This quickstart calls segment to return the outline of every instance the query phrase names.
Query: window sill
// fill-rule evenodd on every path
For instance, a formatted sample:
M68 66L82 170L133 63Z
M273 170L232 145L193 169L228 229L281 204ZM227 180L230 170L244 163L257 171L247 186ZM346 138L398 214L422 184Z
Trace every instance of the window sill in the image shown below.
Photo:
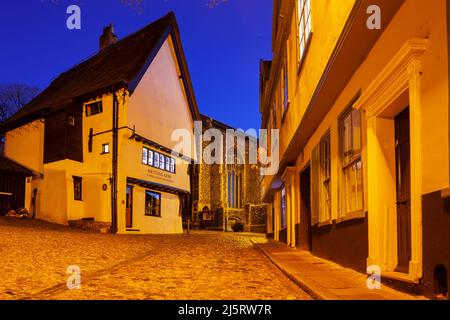
M367 213L363 211L359 211L357 212L349 213L344 216L337 219L336 220L336 224L338 224L352 220L364 219L367 217Z
M162 218L162 216L161 215L157 216L158 215L152 215L146 214L143 216L149 217L158 218Z

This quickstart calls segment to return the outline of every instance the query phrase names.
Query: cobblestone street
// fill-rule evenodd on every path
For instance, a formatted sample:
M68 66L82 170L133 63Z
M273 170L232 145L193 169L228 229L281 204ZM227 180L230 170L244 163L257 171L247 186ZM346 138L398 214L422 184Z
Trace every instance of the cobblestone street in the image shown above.
M271 300L300 299L311 299L308 295L302 291L282 273L245 237L232 234L196 232L190 235L150 236L103 235L78 231L37 221L18 221L0 218L0 236L2 245L0 247L0 299L173 299L177 300L190 299L267 299ZM68 290L66 284L68 276L66 269L72 265L81 267L82 290Z

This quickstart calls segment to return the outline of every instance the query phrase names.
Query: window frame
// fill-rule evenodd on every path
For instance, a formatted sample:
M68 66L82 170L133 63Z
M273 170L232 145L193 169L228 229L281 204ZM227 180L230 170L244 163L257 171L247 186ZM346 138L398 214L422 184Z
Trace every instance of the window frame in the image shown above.
M144 146L142 148L142 161L141 159L142 164L171 174L176 174L176 160L172 157L166 155ZM143 155L146 154L146 157ZM146 161L143 160L146 159Z
M101 100L99 101L93 102L85 105L85 115L86 117L90 117L103 113L103 101ZM96 110L94 112L94 108L95 106ZM87 111L90 110L90 112Z
M328 130L321 139L320 143L319 166L320 166L319 171L320 194L319 195L320 206L319 217L319 225L330 224L332 220L332 203L331 186L332 188L331 179L331 132L332 131ZM324 212L325 208L327 208L329 212ZM328 192L328 195L325 193ZM326 207L323 205L326 204Z
M83 201L83 190L82 177L77 176L73 176L73 188L74 200L77 201ZM79 183L79 193L78 195L77 188L77 183Z
M110 143L105 143L103 144L102 145L102 152L101 154L103 155L110 154ZM105 152L105 147L107 147L107 149Z
M340 190L339 195L339 215L338 222L365 217L365 207L364 174L362 148L362 115L361 111L354 108L354 101L341 113L338 120L339 126L339 161L340 165L339 172L340 181L339 186ZM345 180L346 175L346 171L357 165L359 163L360 167L359 169L361 177L361 195L359 200L361 201L361 208L347 211L347 205L343 203L343 199L349 196L345 194L346 190ZM346 138L345 129L345 122L348 117L351 117L350 121L351 127L351 155L348 161L346 160L345 149ZM356 111L359 115L359 124L360 128L359 137L360 146L359 150L355 153L354 144L355 132L354 128L353 116Z
M296 0L296 12L297 46L297 74L299 74L302 68L305 59L309 50L310 45L313 33L312 29L312 13L311 0ZM304 13L306 8L309 10L307 15L306 24L304 22Z
M149 189L146 189L145 192L145 204L144 215L148 217L155 217L159 218L162 217L161 211L162 209L162 194L159 192L154 191ZM152 213L148 213L147 202L148 201L147 196L150 194L158 196L159 204L158 208L158 212L155 214Z

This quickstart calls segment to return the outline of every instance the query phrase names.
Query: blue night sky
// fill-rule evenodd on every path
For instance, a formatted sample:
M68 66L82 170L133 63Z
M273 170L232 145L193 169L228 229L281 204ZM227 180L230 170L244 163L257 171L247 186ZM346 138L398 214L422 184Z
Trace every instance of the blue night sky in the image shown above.
M21 83L36 86L42 90L58 75L98 51L98 39L104 26L113 21L116 33L121 38L140 29L170 11L174 11L177 18L192 80L200 111L230 125L244 129L260 127L259 103L259 58L271 59L271 49L272 0L219 0L217 5L212 8L207 4L212 0L143 0L140 13L134 8L124 4L119 0L24 0L20 1L0 1L0 33L1 39L0 62L0 84ZM69 31L66 27L66 8L72 4L80 5L82 14L82 30Z

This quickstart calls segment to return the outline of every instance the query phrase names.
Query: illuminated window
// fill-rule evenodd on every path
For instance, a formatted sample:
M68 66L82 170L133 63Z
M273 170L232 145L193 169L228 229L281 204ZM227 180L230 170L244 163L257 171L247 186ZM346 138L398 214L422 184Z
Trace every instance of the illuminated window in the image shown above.
M161 154L160 155L160 164L159 168L162 170L166 169L165 168L165 156Z
M147 216L151 216L160 217L161 215L161 195L162 194L151 191L146 190L145 205L145 215Z
M155 152L154 153L154 157L153 166L157 168L159 168L159 161L160 157L159 153Z
M110 152L110 145L108 144L103 144L102 147L102 154L109 154Z
M171 173L175 173L175 159L172 158L171 160L170 171Z
M85 110L86 108L86 115L87 117L95 115L103 112L102 101L98 101L100 102L97 102L86 105Z
M166 157L166 165L165 170L169 172L170 172L171 160L169 157Z
M142 153L142 163L146 165L148 164L148 150L145 148L143 148Z
M298 41L299 45L298 56L298 63L300 64L306 52L309 39L311 32L311 5L310 0L297 0L298 27Z
M145 147L143 147L142 162L143 164L159 169L172 173L176 173L176 168L175 159L172 158L151 150Z
M363 178L361 152L362 147L361 136L361 118L360 111L351 108L340 118L340 145L341 155L342 173L343 179L341 187L341 202L340 213L345 216L347 214L360 212L364 210L363 201Z
M153 166L153 160L154 158L153 151L149 150L148 151L148 164L149 166Z

